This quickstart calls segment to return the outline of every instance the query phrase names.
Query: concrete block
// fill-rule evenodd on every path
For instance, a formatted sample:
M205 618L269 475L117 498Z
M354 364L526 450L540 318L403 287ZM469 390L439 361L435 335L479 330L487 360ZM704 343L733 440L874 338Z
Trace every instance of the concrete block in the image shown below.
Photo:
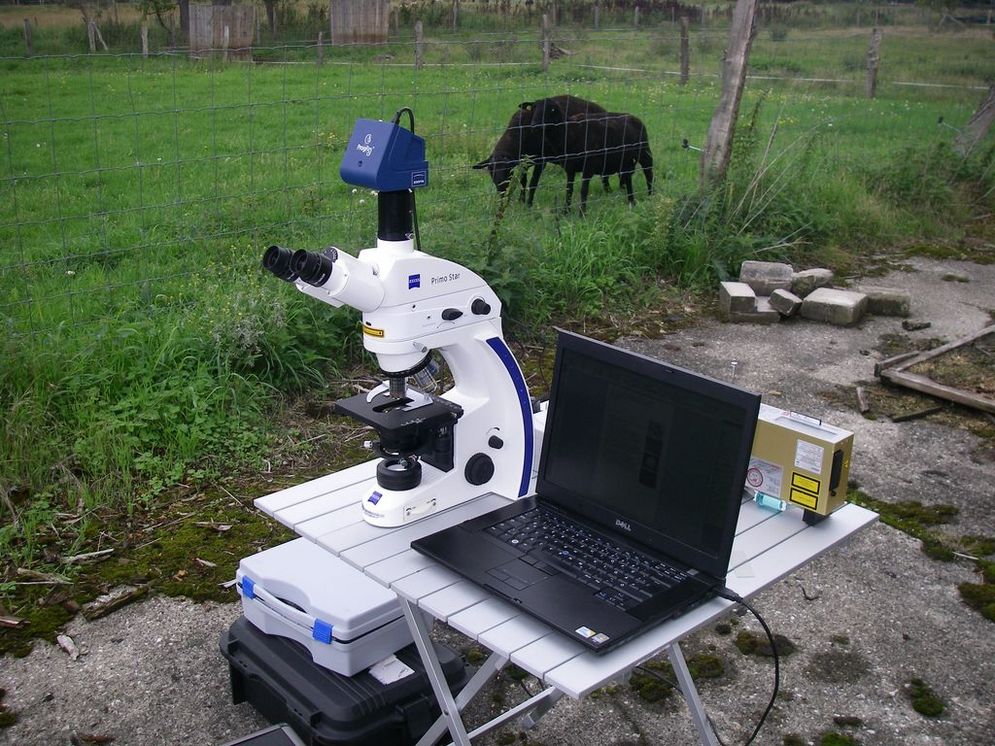
M831 270L823 268L814 268L793 273L790 291L802 298L803 298L817 288L831 286L834 278L834 274Z
M784 317L791 317L797 314L802 305L803 301L800 297L787 290L779 289L772 293L769 300L770 305Z
M818 288L804 298L800 313L803 318L827 322L834 325L849 326L859 322L867 310L867 296L859 292L828 288Z
M762 296L756 297L756 307L754 311L750 312L731 312L728 318L730 322L737 323L756 323L760 324L775 323L781 319L780 315L771 305L768 297Z
M883 316L908 317L910 313L911 295L908 291L876 286L861 286L857 290L866 295L868 300L867 313Z
M739 281L748 284L758 296L769 296L775 289L790 289L793 272L792 266L784 263L768 262L747 260L741 264Z
M752 288L744 283L736 282L721 282L719 292L719 310L722 317L727 319L731 313L751 313L755 311L756 303L756 296Z

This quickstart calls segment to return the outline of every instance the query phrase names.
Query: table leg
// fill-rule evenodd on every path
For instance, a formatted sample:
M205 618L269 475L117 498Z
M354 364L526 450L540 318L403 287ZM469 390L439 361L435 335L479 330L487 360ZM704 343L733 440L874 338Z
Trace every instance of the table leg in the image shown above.
M402 597L397 596L424 665L434 693L442 711L442 717L457 746L470 746L470 738L462 721L459 710L443 673L425 622L420 612Z
M455 699L457 710L462 711L465 707L508 661L507 657L492 653L484 663L464 686ZM448 729L448 723L446 717L440 716L415 746L428 746L434 743Z
M708 720L694 683L678 643L674 642L668 648L668 655L678 680L679 685L699 734L700 741L703 746L720 746L717 738Z
M527 714L522 717L521 722L523 729L531 729L535 727L540 719L550 710L554 707L557 702L565 695L561 690L555 690Z

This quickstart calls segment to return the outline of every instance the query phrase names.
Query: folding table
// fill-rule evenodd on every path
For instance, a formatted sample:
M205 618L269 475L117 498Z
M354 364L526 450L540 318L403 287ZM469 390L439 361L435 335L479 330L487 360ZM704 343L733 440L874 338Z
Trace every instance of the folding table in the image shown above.
M443 713L418 744L431 744L449 730L454 743L464 746L473 738L518 717L528 728L564 695L578 699L611 682L626 678L635 666L666 650L703 744L717 746L718 741L709 724L680 648L680 639L724 615L733 603L718 597L662 624L606 653L596 654L479 586L464 579L410 548L411 541L506 504L507 499L490 493L440 513L397 528L377 528L363 521L359 496L368 494L375 481L376 459L257 499L256 507L397 593ZM848 503L818 524L804 523L801 510L791 507L780 513L768 511L748 500L741 507L726 586L747 599L817 557L875 521L878 514ZM514 663L543 682L545 690L468 733L459 712L508 661ZM488 648L492 653L456 697L449 691L428 637L433 619L441 621Z

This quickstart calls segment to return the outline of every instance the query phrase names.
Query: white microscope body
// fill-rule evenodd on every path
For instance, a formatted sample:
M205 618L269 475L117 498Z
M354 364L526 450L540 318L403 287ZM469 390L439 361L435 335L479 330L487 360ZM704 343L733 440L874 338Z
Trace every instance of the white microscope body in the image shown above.
M338 408L374 426L382 439L372 447L385 459L378 466L377 484L357 489L365 520L377 526L398 526L490 492L514 499L529 493L536 448L530 396L521 370L503 338L498 297L480 276L460 265L416 250L412 240L378 240L376 247L361 251L356 258L334 248L318 253L269 247L263 261L266 267L307 294L333 306L350 306L362 312L363 347L375 355L387 380L367 394L338 402ZM452 374L454 386L437 397L407 385L407 379L429 361L432 351L438 351Z

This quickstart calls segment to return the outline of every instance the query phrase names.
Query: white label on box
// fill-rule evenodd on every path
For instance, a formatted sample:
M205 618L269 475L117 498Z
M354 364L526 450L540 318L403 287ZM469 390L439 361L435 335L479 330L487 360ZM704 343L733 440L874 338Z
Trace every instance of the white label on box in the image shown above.
M746 479L746 486L754 492L762 492L777 498L781 497L783 470L781 466L766 461L756 457L751 457Z
M825 449L822 447L800 439L796 441L796 450L794 462L795 467L821 476L822 465Z
M369 669L369 673L381 683L387 685L400 680L416 672L392 654L391 655L375 664Z

